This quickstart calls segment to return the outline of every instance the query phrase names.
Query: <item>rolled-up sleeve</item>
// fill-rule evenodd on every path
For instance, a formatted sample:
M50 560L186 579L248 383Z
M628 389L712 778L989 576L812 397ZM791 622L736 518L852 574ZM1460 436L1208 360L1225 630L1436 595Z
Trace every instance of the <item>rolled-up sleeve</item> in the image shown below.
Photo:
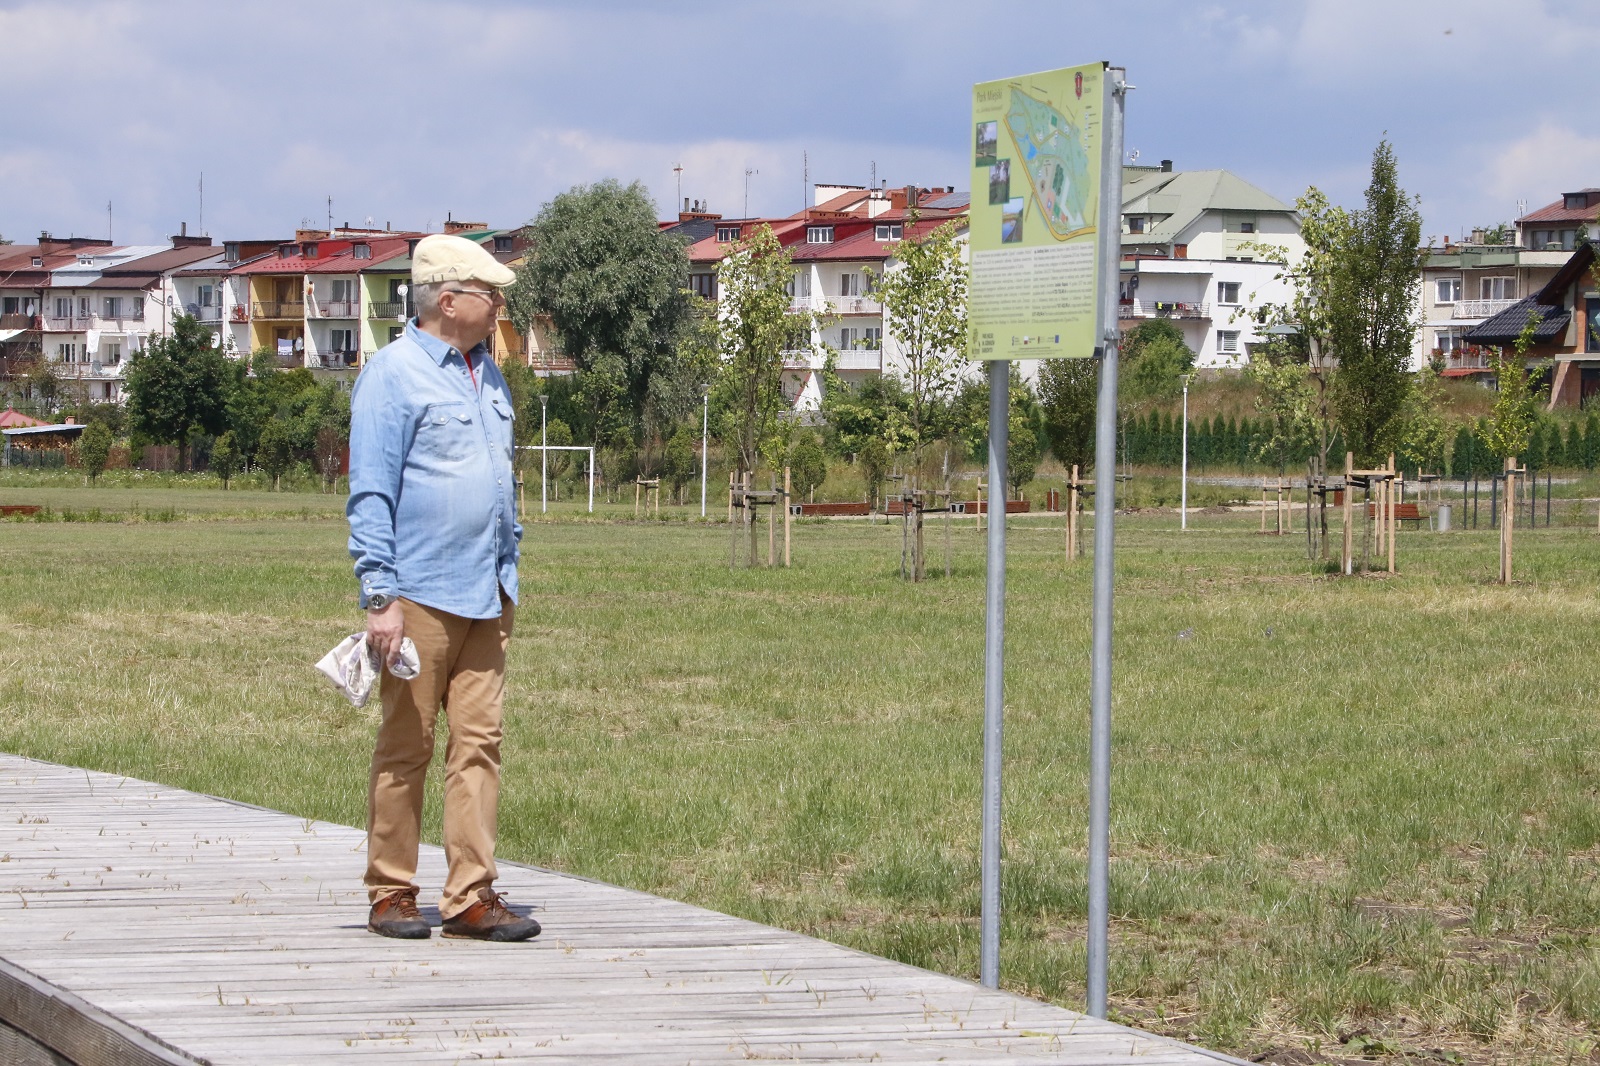
M361 606L366 607L369 596L377 593L392 597L399 593L395 524L395 516L403 489L404 463L415 425L395 395L394 383L383 358L366 367L357 379L351 398L350 489L346 512L350 527L349 548L360 589Z

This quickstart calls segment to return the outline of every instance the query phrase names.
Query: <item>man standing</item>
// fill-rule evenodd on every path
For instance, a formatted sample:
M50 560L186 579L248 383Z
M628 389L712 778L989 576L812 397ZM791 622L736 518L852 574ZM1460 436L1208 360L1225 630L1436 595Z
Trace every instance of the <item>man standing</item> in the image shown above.
M416 872L426 773L434 750L434 727L442 704L448 721L443 829L448 872L439 908L445 936L502 941L526 940L538 934L539 923L512 913L493 889L505 656L516 606L519 527L514 505L512 405L506 383L485 345L514 274L479 245L455 235L431 235L418 242L413 253L412 288L417 313L400 338L377 353L358 377L351 399L350 541L370 645L385 665L395 660L404 636L415 643L421 672L409 681L384 672L381 689L382 715L370 772L367 885L371 907L368 928L379 935L412 939L429 938L431 928L417 908Z

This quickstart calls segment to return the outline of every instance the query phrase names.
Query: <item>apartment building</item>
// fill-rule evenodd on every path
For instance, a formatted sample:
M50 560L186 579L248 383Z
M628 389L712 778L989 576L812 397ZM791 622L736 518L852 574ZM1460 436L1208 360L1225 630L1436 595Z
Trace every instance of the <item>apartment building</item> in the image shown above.
M1247 360L1251 349L1266 338L1257 314L1264 305L1288 300L1292 287L1277 278L1285 263L1296 261L1306 251L1295 209L1226 170L1174 171L1170 159L1155 167L1125 166L1122 197L1122 258L1119 285L1119 326L1128 331L1145 319L1166 318L1179 327L1201 367L1230 367Z
M1577 407L1600 396L1600 280L1594 243L1576 242L1572 253L1560 252L1565 261L1539 289L1465 332L1465 351L1508 350L1532 327L1526 362L1550 386L1548 408Z

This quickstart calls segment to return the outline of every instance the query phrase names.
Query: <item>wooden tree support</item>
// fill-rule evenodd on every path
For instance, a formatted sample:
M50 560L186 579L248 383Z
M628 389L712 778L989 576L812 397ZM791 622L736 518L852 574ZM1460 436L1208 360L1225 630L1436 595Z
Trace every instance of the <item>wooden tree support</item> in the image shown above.
M1082 515L1084 508L1085 490L1093 490L1095 483L1094 479L1085 479L1080 476L1080 469L1078 465L1073 465L1067 485L1067 496L1065 540L1065 556L1068 563L1082 556Z
M659 517L660 497L660 479L647 479L640 477L635 478L635 519L640 518L641 496L642 491L644 509L645 513L651 513L652 504L655 516Z
M757 536L760 508L767 508L767 538L766 567L776 566L778 513L781 508L783 535L782 566L792 566L792 521L795 505L791 503L792 481L790 468L785 465L782 489L778 488L775 476L768 490L751 489L752 478L749 472L730 478L729 510L731 531L730 566L737 566L738 526L733 525L732 516L735 506L740 510L742 528L747 532L747 567L757 566Z
M1397 531L1396 504L1403 491L1403 479L1396 469L1395 456L1391 453L1385 466L1367 470L1354 469L1353 453L1347 452L1342 489L1344 526L1341 571L1348 576L1355 571L1354 514L1354 488L1360 486L1365 490L1366 498L1362 511L1365 520L1362 547L1363 563L1373 553L1385 558L1387 573L1396 573L1395 535Z
M1512 579L1513 561L1513 533L1516 508L1514 504L1517 478L1527 475L1527 468L1517 466L1516 456L1506 458L1504 468L1505 496L1507 503L1502 512L1500 526L1499 557L1500 564L1499 583L1509 585Z
M1274 493L1275 528L1272 533L1279 536L1292 531L1293 483L1280 477L1271 482L1264 478L1262 482L1262 508L1260 518L1260 534L1268 534L1267 523L1268 492Z

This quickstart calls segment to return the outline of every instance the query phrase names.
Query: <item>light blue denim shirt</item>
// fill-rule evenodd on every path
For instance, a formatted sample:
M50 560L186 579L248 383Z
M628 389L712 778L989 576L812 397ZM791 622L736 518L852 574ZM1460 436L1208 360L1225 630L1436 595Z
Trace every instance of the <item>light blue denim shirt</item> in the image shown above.
M371 594L397 595L464 618L481 619L500 616L499 589L515 604L521 527L516 520L513 468L513 410L505 380L482 344L470 352L479 387L475 388L463 353L419 328L414 318L405 327L404 335L375 354L357 378L351 400L349 543L364 608Z

